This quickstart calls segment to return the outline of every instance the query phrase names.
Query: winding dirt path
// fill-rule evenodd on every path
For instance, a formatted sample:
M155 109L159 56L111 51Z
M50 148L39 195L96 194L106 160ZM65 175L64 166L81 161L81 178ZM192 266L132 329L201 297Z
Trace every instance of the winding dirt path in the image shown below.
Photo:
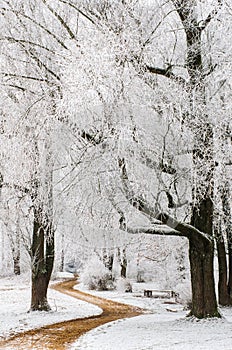
M93 329L99 326L119 319L128 318L140 315L145 312L144 310L131 306L112 301L98 297L73 289L73 286L77 283L76 279L58 283L58 284L52 286L53 289L78 299L91 303L100 307L104 311L100 315L68 321L58 323L37 329L24 332L0 342L0 349L22 350L64 350L72 343L77 340L80 336Z

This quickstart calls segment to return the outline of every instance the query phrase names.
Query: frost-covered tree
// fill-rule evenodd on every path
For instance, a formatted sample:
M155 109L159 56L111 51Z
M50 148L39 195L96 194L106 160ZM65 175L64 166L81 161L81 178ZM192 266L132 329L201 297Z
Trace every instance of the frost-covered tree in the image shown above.
M215 208L217 169L225 166L224 157L218 156L221 151L220 136L231 128L228 115L230 82L227 77L230 70L231 51L227 41L221 41L221 32L230 33L230 6L223 1L178 0L168 1L133 1L129 0L97 1L42 0L38 3L33 0L12 2L3 0L1 6L1 83L9 108L3 104L1 114L3 123L11 126L10 137L24 136L25 163L20 165L26 171L17 178L13 177L11 183L27 195L31 204L33 213L32 266L32 309L48 309L46 295L54 258L54 200L63 205L71 205L64 200L68 195L69 201L75 201L74 209L82 222L86 222L91 215L97 217L99 226L118 227L125 231L182 236L189 239L193 302L191 313L198 317L218 316L213 273L213 219ZM222 194L222 207L228 216L227 202ZM59 191L54 191L54 179L58 185ZM54 172L55 164L59 170Z
M223 29L229 37L230 21L227 4L222 1L209 2L193 1L162 1L146 2L120 1L86 1L75 5L77 9L85 13L92 35L87 40L80 43L80 48L73 48L69 64L64 73L64 85L68 84L60 108L76 118L83 116L82 121L95 131L95 135L102 138L102 152L105 163L110 158L109 166L112 170L112 177L108 169L104 182L113 189L118 214L124 218L124 228L128 231L182 236L188 238L189 245L193 300L191 314L198 317L212 317L218 315L214 284L213 263L214 253L213 224L216 174L218 147L217 138L218 130L222 131L229 122L228 103L224 104L218 103L222 87L229 91L229 81L225 80L231 67L228 63L231 53L226 40L222 42L219 38ZM117 187L124 193L124 199L138 211L142 213L150 226L146 229L140 227L130 229L127 222L125 205L118 193ZM157 219L170 227L158 225ZM89 140L94 140L93 133Z
M1 73L2 98L8 101L7 105L2 104L1 114L3 121L10 129L8 135L14 145L21 137L20 152L24 156L17 160L18 169L12 167L8 184L22 193L26 196L32 220L28 224L32 231L31 238L32 291L31 310L48 310L49 306L47 302L47 288L52 272L54 257L54 225L53 202L53 186L55 151L57 123L55 116L55 108L54 97L60 88L59 68L56 58L62 51L68 49L64 42L75 36L68 25L71 20L75 31L77 27L76 16L69 18L68 9L61 14L61 9L52 2L41 1L39 4L33 0L12 2L3 0L0 6L1 18ZM15 154L15 150L11 148L7 164L11 167ZM16 170L20 169L21 173Z

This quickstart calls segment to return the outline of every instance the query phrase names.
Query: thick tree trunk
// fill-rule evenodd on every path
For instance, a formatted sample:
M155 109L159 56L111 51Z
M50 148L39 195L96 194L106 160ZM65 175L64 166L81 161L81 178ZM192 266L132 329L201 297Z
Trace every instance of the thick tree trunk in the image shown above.
M33 276L32 280L32 284L31 305L31 311L48 311L51 309L48 303L47 299L48 279L46 273L40 272Z
M53 164L52 155L49 142L45 142L46 158L42 169L44 172L43 177L39 171L40 167L39 155L40 156L38 144L39 143L35 142L35 150L36 170L34 176L35 177L32 200L34 209L34 215L33 234L31 251L32 265L32 282L31 305L31 310L46 311L50 310L50 309L47 299L47 291L53 268L54 260L54 240L53 217L53 194L52 190L53 178Z
M190 315L193 315L198 318L215 317L220 316L218 311L215 292L214 277L213 268L214 250L214 246L213 242L207 241L203 242L195 239L190 239L189 244L189 253L191 273L192 297L192 307Z
M191 273L192 297L192 307L191 314L199 318L212 317L220 317L218 310L216 298L214 276L214 242L209 240L203 240L193 236L189 240L189 253ZM210 197L206 197L200 201L200 204L193 208L192 225L200 231L212 236L213 220L213 204ZM209 191L205 192L209 195Z
M228 243L228 261L229 275L227 288L229 297L232 299L232 245L231 240L232 238L230 238L230 241Z
M53 267L54 257L54 234L50 223L47 220L47 226L41 219L41 209L39 212L35 209L34 227L33 231L32 254L32 283L31 306L31 311L46 311L51 310L47 300L47 291Z
M189 81L190 103L192 118L189 126L194 132L193 168L195 176L195 180L192 188L193 202L193 210L191 222L192 226L204 233L212 236L213 230L213 204L212 200L213 196L214 161L213 154L214 146L213 131L206 110L206 85L202 60L202 29L199 25L195 9L196 2L179 1L175 1L176 8L185 30L187 49L186 66L189 76ZM192 309L191 314L199 318L219 316L216 299L213 268L214 252L214 248L213 241L199 239L192 236L189 241L189 252L192 281Z
M214 260L214 245L213 236L211 240L210 238L212 230L212 222L210 216L212 219L212 211L213 207L212 202L209 198L200 203L193 211L192 220L192 225L181 224L167 214L161 213L157 218L165 224L181 233L189 239L189 255L191 276L192 296L192 306L190 315L200 318L213 317L220 317L220 313L218 312L216 296L215 290L213 262Z

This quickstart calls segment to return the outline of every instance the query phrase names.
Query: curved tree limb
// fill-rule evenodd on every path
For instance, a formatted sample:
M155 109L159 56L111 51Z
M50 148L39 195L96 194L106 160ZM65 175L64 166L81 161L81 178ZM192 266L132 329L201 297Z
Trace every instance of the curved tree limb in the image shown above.
M133 188L130 186L126 168L125 159L123 158L118 158L118 161L119 167L121 171L121 178L123 186L125 196L131 205L141 212L150 219L155 218L158 213L158 211L154 210L154 208L150 206L150 204L143 198L142 197L135 194Z
M205 20L199 22L199 26L202 31L206 28L218 13L222 7L223 3L223 1L221 0L217 0L217 5L209 14Z

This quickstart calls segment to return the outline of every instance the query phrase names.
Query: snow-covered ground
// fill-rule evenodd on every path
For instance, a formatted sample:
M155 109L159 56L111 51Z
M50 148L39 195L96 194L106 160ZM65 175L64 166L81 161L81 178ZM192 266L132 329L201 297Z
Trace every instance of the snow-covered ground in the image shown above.
M90 292L93 294L117 301L123 302L150 310L154 314L147 314L129 319L120 320L104 325L93 330L80 338L76 343L71 346L71 350L83 349L88 350L116 350L120 349L129 350L218 350L232 350L232 308L225 308L221 311L223 315L223 319L206 320L186 319L186 312L181 304L169 304L168 300L143 298L141 291L148 286L144 284L133 284L134 293L100 292ZM82 291L85 288L81 287Z
M16 333L62 321L91 316L92 315L100 314L102 310L96 306L90 304L67 296L55 290L49 289L48 296L49 303L52 309L50 312L28 312L30 305L30 286L29 279L26 275L17 277L1 278L0 281L0 339Z
M99 327L80 338L71 348L72 350L76 349L95 350L116 350L120 349L131 350L222 350L232 350L232 324L224 320L220 321L215 320L211 321L192 321L180 319L178 314L163 315L159 314L153 315L146 315L140 316L130 319L121 320Z
M138 306L148 310L146 314L137 317L117 321L101 326L81 337L76 343L71 346L71 350L116 350L120 349L129 350L194 350L232 350L232 309L228 308L223 309L224 318L220 320L205 320L185 319L186 312L181 304L171 304L166 300L151 298L143 298L142 291L146 285L142 284L133 284L133 293L111 292L90 292L90 293L118 301ZM27 313L30 301L30 288L28 279L23 277L5 278L0 279L0 337L4 337L17 332L22 332L26 330L61 321L75 318L84 317L95 314L99 314L102 311L97 307L62 294L53 290L49 290L49 302L53 309L50 313L43 313L39 312Z

